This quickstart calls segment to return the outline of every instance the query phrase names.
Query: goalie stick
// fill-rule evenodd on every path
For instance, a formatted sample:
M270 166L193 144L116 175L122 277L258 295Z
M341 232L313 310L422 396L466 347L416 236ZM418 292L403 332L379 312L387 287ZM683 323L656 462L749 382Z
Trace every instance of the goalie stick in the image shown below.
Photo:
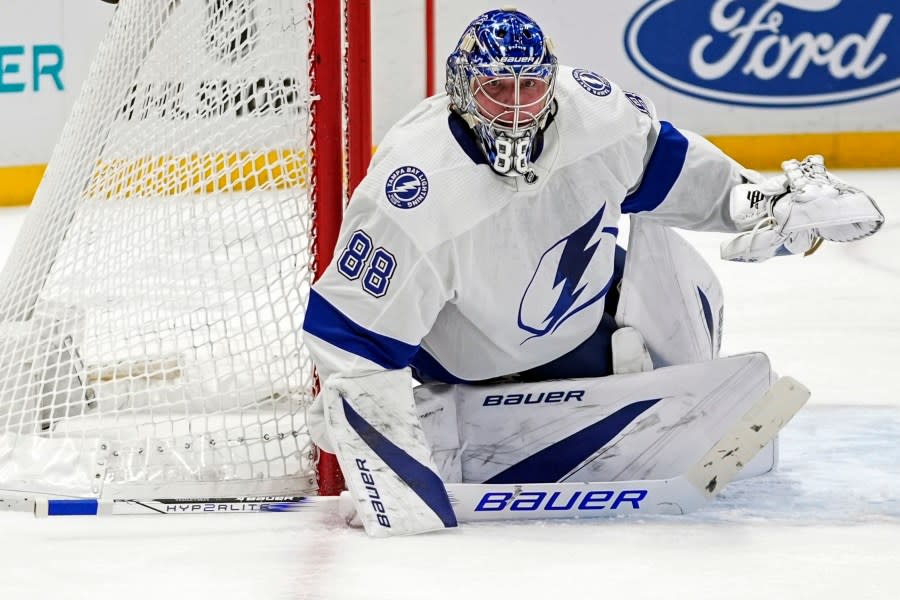
M459 522L611 516L626 514L683 514L697 509L722 490L759 451L768 444L806 402L811 394L802 384L790 377L781 377L713 447L685 473L668 479L583 483L509 484L448 484L447 489ZM304 511L314 509L333 509L336 499L312 496L267 496L263 497L134 500L118 499L88 499L0 498L0 509L32 512L38 517L69 515L193 514Z

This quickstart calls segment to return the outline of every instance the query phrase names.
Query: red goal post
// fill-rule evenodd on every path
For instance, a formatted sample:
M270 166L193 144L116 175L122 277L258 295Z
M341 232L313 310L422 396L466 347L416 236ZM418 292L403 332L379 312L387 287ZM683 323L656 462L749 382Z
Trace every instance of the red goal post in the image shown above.
M343 205L328 199L335 197L348 198L365 174L372 152L371 54L371 13L370 0L343 0L343 20L338 2L315 2L314 21L327 31L335 31L343 25L344 36L316 36L313 46L313 90L321 99L315 108L317 124L313 138L318 157L324 162L313 167L319 180L314 197L318 219L316 278L320 276L331 260L337 239ZM337 495L344 489L344 481L335 456L320 451L318 470L320 495ZM347 46L343 62L329 61L328 56L341 56L344 39ZM346 187L342 169L322 167L335 164L339 161L345 165ZM341 138L334 134L343 132ZM342 90L346 94L342 102Z

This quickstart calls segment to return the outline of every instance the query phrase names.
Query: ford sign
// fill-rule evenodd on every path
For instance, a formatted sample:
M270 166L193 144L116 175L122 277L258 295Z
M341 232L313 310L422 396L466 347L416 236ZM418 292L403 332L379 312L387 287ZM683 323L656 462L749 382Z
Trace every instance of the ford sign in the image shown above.
M890 93L900 89L900 23L897 0L870 0L863 2L844 0L652 0L641 7L628 23L625 34L626 50L631 61L646 75L664 86L694 97L730 104L769 107L793 107L818 106L855 101Z

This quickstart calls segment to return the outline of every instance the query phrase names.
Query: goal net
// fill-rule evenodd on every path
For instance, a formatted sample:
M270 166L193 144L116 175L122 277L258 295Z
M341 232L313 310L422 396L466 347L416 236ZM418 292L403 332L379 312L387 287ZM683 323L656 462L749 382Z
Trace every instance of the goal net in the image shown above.
M342 149L332 158L316 144L324 132L341 144L341 109L329 106L337 122L318 119L327 94L317 89L317 69L343 65L341 12L328 22L308 0L121 0L0 279L0 489L76 497L212 497L316 492L316 453L305 426L305 410L313 399L313 366L300 341L304 310L317 262L327 261L334 242L316 234L324 228L335 230L342 200ZM322 190L325 181L338 181L338 189Z

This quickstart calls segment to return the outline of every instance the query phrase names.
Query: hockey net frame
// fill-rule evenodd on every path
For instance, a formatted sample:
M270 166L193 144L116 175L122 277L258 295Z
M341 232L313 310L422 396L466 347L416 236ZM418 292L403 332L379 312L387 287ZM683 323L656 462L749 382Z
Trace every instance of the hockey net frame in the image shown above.
M290 347L298 342L303 307L279 297L280 310L271 323L235 315L219 324L224 331L245 328L237 352L254 340L254 352L267 354L269 343L283 344L275 359L303 364L277 367L246 360L210 362L211 372L228 380L222 392L208 393L206 379L172 391L193 367L183 359L196 347L89 364L90 341L101 320L86 313L76 300L59 294L59 281L75 282L72 297L116 296L115 279L102 291L78 288L79 272L67 270L63 250L89 253L92 246L102 246L112 230L104 230L102 213L90 222L82 213L113 207L127 217L127 205L186 204L188 208L163 218L177 221L179 238L189 238L197 225L184 226L183 216L205 210L190 206L191 198L205 198L210 206L247 206L252 219L290 229L282 220L297 204L302 235L281 239L281 246L308 245L296 256L275 253L275 267L300 256L309 275L285 296L298 297L331 261L345 203L364 172L371 154L369 0L121 0L12 252L0 278L0 491L17 494L107 498L212 497L282 494L339 494L344 484L335 457L315 451L305 429L305 411L314 396L316 383L309 356ZM133 59L151 56L165 41L158 29L185 12L206 13L205 42L234 65L240 63L267 30L289 41L287 31L306 27L305 59L296 63L296 78L306 77L303 105L295 113L308 119L304 149L282 141L244 152L183 151L161 158L119 158L113 150L127 144L129 135L109 133L108 127L133 107L158 115L177 112L176 101L141 100L134 82L123 105L120 90L104 90L104 74ZM295 76L260 77L244 96L227 99L248 114L257 111L260 123L288 112L299 91L277 89ZM252 249L262 244L239 217L223 226L235 237L217 231L224 255L245 244ZM75 156L86 138L98 144L97 154L80 162ZM203 415L172 411L171 398L202 407ZM123 36L149 36L142 47L122 49ZM171 314L149 325L151 329L190 318ZM264 401L245 410L242 401L266 389ZM279 212L265 216L269 202L259 199L269 189ZM115 252L85 270L104 274L103 261L116 262ZM225 293L232 305L248 297L241 289ZM134 293L154 296L152 277ZM173 416L160 433L160 405ZM147 423L134 421L138 407L150 415ZM276 72L285 57L266 57ZM291 18L268 18L284 6ZM142 14L155 14L159 24L142 22ZM119 337L138 339L144 333L130 330ZM216 136L215 114L205 132ZM240 385L242 375L253 382L249 389ZM266 340L264 333L274 329L277 339ZM102 99L115 97L113 106L102 106ZM262 81L277 83L260 93ZM233 277L253 280L255 272ZM241 466L228 463L240 456ZM137 83L143 67L133 73ZM192 139L178 141L190 148Z

